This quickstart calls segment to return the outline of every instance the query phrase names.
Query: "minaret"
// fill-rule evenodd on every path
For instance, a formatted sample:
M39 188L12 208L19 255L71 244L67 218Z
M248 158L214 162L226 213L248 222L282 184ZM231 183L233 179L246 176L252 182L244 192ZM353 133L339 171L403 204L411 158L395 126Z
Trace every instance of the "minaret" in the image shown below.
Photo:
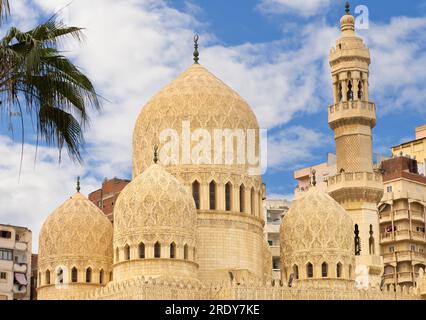
M337 175L328 179L328 193L344 207L351 216L354 222L354 249L357 260L357 275L370 275L358 280L376 287L380 281L382 266L379 243L380 239L377 205L383 194L383 188L380 174L375 172L373 168L372 147L372 129L376 124L376 113L375 104L369 100L369 77L370 51L360 38L355 35L355 19L350 13L349 3L346 3L346 13L341 19L341 36L336 43L336 47L331 49L330 56L330 63L332 74L334 104L329 107L329 126L334 131L336 146L336 165Z

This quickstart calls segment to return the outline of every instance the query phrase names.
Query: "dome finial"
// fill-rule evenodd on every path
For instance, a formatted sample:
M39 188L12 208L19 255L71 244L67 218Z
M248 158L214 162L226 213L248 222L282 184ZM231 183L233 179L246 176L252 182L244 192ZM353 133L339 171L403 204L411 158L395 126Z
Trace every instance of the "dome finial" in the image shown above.
M78 176L77 179L77 184L76 189L78 193L79 193L81 189L80 186L80 176Z
M158 145L155 145L154 148L154 156L153 160L156 165L158 162Z
M199 59L198 44L199 37L198 34L195 34L194 39L194 54L193 52L194 59L194 63L197 64L198 64Z
M349 1L346 1L345 10L346 15L349 15L350 13L350 5Z
M315 187L317 183L316 180L316 171L314 168L312 171L312 186L313 186Z

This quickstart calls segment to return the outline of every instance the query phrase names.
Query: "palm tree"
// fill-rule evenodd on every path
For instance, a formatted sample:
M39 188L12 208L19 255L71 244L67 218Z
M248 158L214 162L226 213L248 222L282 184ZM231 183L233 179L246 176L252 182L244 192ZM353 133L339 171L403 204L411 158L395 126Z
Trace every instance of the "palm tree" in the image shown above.
M56 145L60 152L64 146L67 148L69 156L74 160L82 162L81 149L84 143L83 131L88 122L88 105L100 110L100 103L96 92L90 80L68 59L58 50L58 40L71 37L82 42L82 29L77 27L67 27L54 16L46 22L27 32L23 32L14 27L10 28L6 34L0 41L0 110L12 117L18 115L21 121L23 145L24 141L24 118L32 121L37 134L37 140L42 139L49 145ZM9 12L8 0L0 0L0 22L6 17Z

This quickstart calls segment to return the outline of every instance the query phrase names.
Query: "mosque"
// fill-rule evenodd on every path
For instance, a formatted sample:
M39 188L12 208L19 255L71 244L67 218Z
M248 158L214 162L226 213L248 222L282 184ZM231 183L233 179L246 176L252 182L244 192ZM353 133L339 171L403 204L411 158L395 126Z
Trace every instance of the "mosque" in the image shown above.
M255 130L254 154L261 153L258 121L250 106L233 90L198 63L199 57L196 37L194 64L158 93L144 106L136 122L133 137L133 179L120 194L115 206L113 225L98 208L78 191L55 210L45 221L39 235L38 299L108 299L233 300L260 299L267 300L322 299L368 300L373 299L426 299L426 278L422 269L415 287L383 287L379 282L384 267L377 242L370 241L378 231L377 205L383 194L380 174L372 169L372 129L376 123L376 106L368 100L370 50L355 33L355 20L346 6L346 14L341 19L341 36L330 53L334 102L328 109L330 127L335 134L338 174L330 179L327 194L315 187L315 176L312 182L313 187L302 197L294 201L280 228L282 281L272 281L271 253L263 234L264 220L261 203L265 198L265 187L259 172L254 172L247 161L223 161L217 157L210 162L218 142L208 143L197 149L196 140L186 139L177 150L170 143L174 132L183 132L188 122L194 135L200 139L215 135L218 128L246 134ZM200 158L166 156L175 152L182 155L191 148L202 154ZM355 280L355 270L364 270L366 286L361 290ZM369 248L361 251L361 242L364 238ZM239 156L226 154L228 160ZM163 139L166 131L170 140Z

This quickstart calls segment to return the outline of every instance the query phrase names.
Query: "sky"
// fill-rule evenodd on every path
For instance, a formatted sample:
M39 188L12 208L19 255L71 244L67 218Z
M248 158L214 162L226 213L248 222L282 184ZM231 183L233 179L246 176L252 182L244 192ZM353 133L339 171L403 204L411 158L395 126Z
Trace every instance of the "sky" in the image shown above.
M264 177L269 197L283 197L291 199L296 182L293 178L293 170L325 162L327 153L335 151L333 135L327 124L327 106L332 104L331 78L328 57L329 51L339 36L339 20L344 11L344 1L330 0L122 0L12 0L11 17L1 28L1 35L12 25L26 31L56 12L65 23L85 28L85 43L65 42L61 48L93 81L98 92L105 98L102 112L90 111L91 125L85 132L86 142L83 165L75 164L64 155L59 165L57 150L39 145L36 160L34 132L27 128L22 171L19 176L21 145L18 127L11 133L6 119L0 118L0 223L26 226L33 230L33 251L37 251L39 230L46 217L75 191L75 182L78 175L82 176L82 192L86 194L99 188L104 177L131 178L131 137L136 118L148 99L192 64L193 34L200 34L200 63L233 88L250 104L257 116L261 128L268 129L268 170ZM414 138L414 127L426 123L426 0L395 1L351 1L353 11L358 5L368 9L368 29L356 30L371 49L372 63L370 69L370 99L376 103L378 115L377 126L374 130L374 153L388 154L391 146Z

